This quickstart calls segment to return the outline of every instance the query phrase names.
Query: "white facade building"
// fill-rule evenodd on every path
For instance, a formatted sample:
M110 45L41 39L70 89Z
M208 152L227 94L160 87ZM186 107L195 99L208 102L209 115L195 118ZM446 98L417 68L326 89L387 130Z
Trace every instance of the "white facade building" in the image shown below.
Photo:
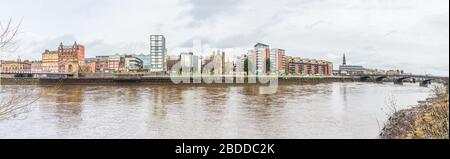
M153 72L161 72L166 71L166 54L167 50L166 47L166 41L164 36L162 35L151 35L150 38L150 71Z
M143 68L143 61L140 59L136 57L132 56L125 56L125 68L127 72L137 72L142 70Z

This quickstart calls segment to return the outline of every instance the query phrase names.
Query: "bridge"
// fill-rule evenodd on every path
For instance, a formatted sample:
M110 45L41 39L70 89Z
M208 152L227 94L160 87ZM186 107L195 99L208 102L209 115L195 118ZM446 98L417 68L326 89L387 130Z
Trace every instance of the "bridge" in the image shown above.
M402 75L393 75L379 74L376 74L372 75L359 75L360 81L372 81L377 83L381 83L387 81L391 81L395 83L393 84L403 85L404 82L407 81L411 83L415 83L419 82L420 86L422 86L427 87L433 80L433 82L442 83L446 85L448 85L449 81L449 77L436 76L422 75L411 75L413 74L406 75L408 74Z

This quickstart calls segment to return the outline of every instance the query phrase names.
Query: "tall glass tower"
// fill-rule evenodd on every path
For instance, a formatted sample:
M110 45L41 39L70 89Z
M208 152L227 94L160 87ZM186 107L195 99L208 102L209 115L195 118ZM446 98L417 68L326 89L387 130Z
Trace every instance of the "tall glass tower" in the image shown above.
M150 61L150 71L153 72L159 72L166 71L166 52L167 52L166 48L166 44L165 37L162 35L151 35L150 38Z

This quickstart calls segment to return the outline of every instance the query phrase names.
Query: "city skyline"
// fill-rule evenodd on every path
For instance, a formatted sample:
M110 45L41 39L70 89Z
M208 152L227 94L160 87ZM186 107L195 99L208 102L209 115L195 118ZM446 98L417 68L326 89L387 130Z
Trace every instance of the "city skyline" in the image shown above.
M199 70L211 68L204 68L204 66L214 63L214 67L219 67L218 74L234 73L241 74L244 70L238 70L244 67L247 59L249 65L253 65L247 69L254 68L255 74L270 74L275 73L279 75L317 75L321 76L340 75L373 75L378 74L395 75L406 75L412 73L399 69L395 69L385 70L377 68L364 68L364 66L351 65L347 65L345 53L343 56L343 61L338 70L333 69L333 63L326 60L286 55L285 49L275 48L270 48L270 45L259 43L255 44L253 49L249 49L247 53L241 54L237 56L226 57L224 50L213 50L211 55L205 55L208 51L201 51L191 48L192 52L181 52L176 59L164 56L163 60L158 59L159 54L165 53L165 41L164 35L151 35L150 38L151 53L147 55L141 54L124 54L104 55L85 58L85 46L76 42L72 45L65 45L61 42L58 47L58 51L45 50L41 59L31 61L27 59L5 60L0 60L2 67L2 71L9 73L33 73L34 75L26 75L36 77L53 76L53 73L112 73L137 72L146 73L155 72L171 74L177 74L181 72L171 70L175 63L180 63L181 68L186 69L184 73L190 72L195 73L204 73ZM165 67L156 70L151 66L153 65ZM215 57L219 54L219 58Z
M124 4L119 1L94 1L61 2L48 0L41 4L31 5L21 5L31 1L22 1L7 2L8 6L0 10L0 20L12 18L16 22L22 20L19 48L17 52L22 59L38 59L45 49L52 48L60 42L69 43L77 40L87 46L86 55L90 57L107 54L126 53L149 53L148 36L154 34L162 34L167 37L168 55L175 55L179 52L173 52L174 48L192 46L192 40L198 39L203 41L206 46L223 48L232 47L248 48L257 42L267 43L271 45L286 49L287 54L311 58L325 59L340 64L342 54L347 53L349 64L363 65L369 68L401 68L408 71L423 74L448 75L448 1L375 1L358 1L342 2L322 1L318 2L294 1L285 1L275 4L269 1L231 1L230 5L225 1L212 2L198 0L159 2L131 1ZM256 8L272 6L274 10L260 11ZM16 54L9 59L17 59ZM61 22L60 18L69 19ZM16 9L19 7L26 7L26 9ZM43 8L56 8L48 10Z

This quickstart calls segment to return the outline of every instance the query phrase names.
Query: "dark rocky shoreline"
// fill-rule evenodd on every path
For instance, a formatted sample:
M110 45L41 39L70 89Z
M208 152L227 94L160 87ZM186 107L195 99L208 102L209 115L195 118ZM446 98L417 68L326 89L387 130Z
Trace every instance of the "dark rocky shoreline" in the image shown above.
M435 88L434 92L433 97L429 98L425 101L421 101L418 105L409 109L401 110L396 112L389 118L381 132L379 137L382 139L449 139L449 114L448 85L447 87Z

